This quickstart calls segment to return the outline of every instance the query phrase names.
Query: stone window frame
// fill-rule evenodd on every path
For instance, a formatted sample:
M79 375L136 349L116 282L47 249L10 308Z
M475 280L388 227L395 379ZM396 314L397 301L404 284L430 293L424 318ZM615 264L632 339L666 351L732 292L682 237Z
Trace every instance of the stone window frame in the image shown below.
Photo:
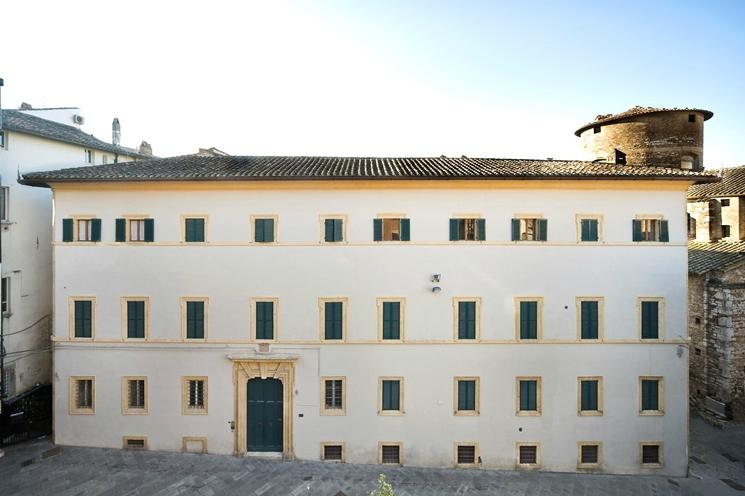
M121 336L123 341L137 342L150 341L150 322L151 312L150 297L146 295L142 295L138 296L134 295L130 295L120 297ZM128 307L127 303L131 301L133 302L144 301L144 338L132 338L128 337Z
M69 415L94 415L96 408L96 376L70 376L68 386L68 411ZM82 408L77 406L76 397L76 390L77 382L83 380L91 380L91 408Z
M604 392L603 385L603 376L577 376L577 414L582 417L603 416L604 412L603 401ZM597 402L598 410L582 410L582 381L597 381Z
M404 398L404 376L380 376L378 379L378 390L377 413L380 416L400 416L405 415ZM399 410L383 410L382 406L383 396L383 381L399 381Z
M338 296L338 297L318 297L319 315L319 336L320 342L332 344L337 343L341 344L346 343L348 331L349 305L349 298L347 297ZM342 335L341 339L326 339L325 328L325 303L342 303Z
M541 443L537 442L516 442L516 449L515 468L521 470L536 470L541 468ZM536 447L536 463L532 464L525 463L521 463L520 459L521 449L521 448L525 447Z
M602 467L603 461L603 443L600 441L577 441L577 469L597 469ZM585 446L597 446L597 461L593 463L582 463L582 448Z
M516 396L515 394L516 403L515 410L516 416L525 417L538 417L542 416L542 376L517 376L515 380ZM521 381L536 381L536 410L521 410L520 399L521 401L520 392L520 385Z
M377 458L377 462L379 465L404 466L404 446L403 442L397 441L378 441ZM383 446L398 446L398 463L384 463L383 458Z
M148 451L148 436L122 436L122 448L125 450L137 450ZM143 442L142 447L134 447L129 444L133 441L139 441Z
M208 454L208 438L204 436L182 436L182 453L195 453ZM201 451L194 451L189 449L189 443L201 443Z
M578 244L587 245L605 244L604 233L604 215L597 213L578 213L575 215L576 233L576 239ZM582 241L582 220L596 220L598 224L598 241Z
M664 376L639 376L638 381L638 416L664 416L665 412L665 399ZM643 393L642 386L642 380L656 380L658 384L658 410L642 410Z
M578 296L575 298L576 312L576 336L578 342L588 342L592 343L604 341L605 300L605 296ZM589 302L598 302L598 338L594 339L582 338L582 302Z
M406 297L376 297L377 313L377 334L378 342L385 343L400 343L405 342ZM383 332L384 303L399 303L399 322L400 326L399 333L399 339L383 339Z
M181 415L208 415L208 403L209 405L208 397L209 387L208 380L208 376L181 376ZM192 381L203 381L204 385L203 398L204 406L201 408L189 408L189 383Z
M320 415L325 416L346 416L347 398L347 376L320 376ZM326 406L325 396L326 388L326 380L342 380L342 389L341 408L330 408Z
M180 214L180 243L186 245L205 245L209 243L209 230L209 214ZM191 219L200 219L204 221L204 241L200 242L190 241L186 241L186 221Z
M253 297L249 298L250 339L252 342L263 343L273 343L279 341L279 297L269 296L262 296L258 297ZM257 303L272 303L273 317L273 335L272 339L261 339L257 338L257 312L256 307Z
M148 415L149 403L149 391L148 376L122 376L122 415ZM129 396L129 382L133 380L140 380L144 381L144 408L136 408L130 407Z
M279 243L278 237L279 227L279 214L253 214L249 216L249 244L260 246L267 245L275 245ZM255 220L273 219L273 241L269 242L258 242L255 237L256 233L256 227Z
M68 336L71 341L94 341L96 337L96 312L97 300L96 296L90 295L70 295L68 298ZM75 303L78 301L91 301L91 337L75 337Z
M514 297L515 313L515 341L522 343L528 343L543 342L543 316L544 298L541 296L520 296ZM537 302L537 320L536 339L522 339L520 335L520 322L521 318L520 303L523 302Z
M348 227L349 223L347 214L339 213L330 213L326 214L319 214L319 244L332 246L347 245L349 244ZM342 235L343 239L340 241L326 241L325 236L325 220L342 220Z
M452 298L453 312L453 341L456 343L477 343L481 341L481 314L482 298L477 296L456 296ZM459 339L459 302L475 302L475 334L474 339Z
M455 376L453 379L453 416L480 416L480 376ZM458 410L458 386L460 381L475 381L474 392L474 410Z
M665 332L665 307L666 299L665 297L651 296L640 296L636 298L637 316L637 339L642 342L647 342L664 341ZM657 338L642 338L642 302L658 302L658 334Z
M346 463L346 443L342 441L325 441L320 443L320 455L319 459L324 462L331 463ZM325 458L325 448L329 446L339 446L341 449L341 459L337 460L331 459L329 460Z
M209 331L209 311L210 297L206 296L182 296L179 298L180 308L180 324L181 338L183 342L204 342L208 341ZM187 338L187 332L188 322L187 315L187 304L190 302L202 302L204 305L204 338Z
M480 447L478 442L454 442L453 460L455 468L474 468L480 466ZM458 459L458 451L459 447L472 447L474 450L474 459L473 463L460 463Z
M639 441L639 464L642 469L660 469L664 467L664 443L661 441ZM645 446L658 446L658 463L643 463L643 450Z

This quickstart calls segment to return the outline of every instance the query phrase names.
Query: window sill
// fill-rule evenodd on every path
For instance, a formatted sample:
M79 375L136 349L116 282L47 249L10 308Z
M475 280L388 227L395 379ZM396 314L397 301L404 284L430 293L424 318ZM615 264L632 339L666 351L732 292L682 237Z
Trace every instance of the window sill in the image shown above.
M578 411L578 416L583 417L598 417L603 416L603 412L601 411Z
M644 410L639 412L639 416L654 417L664 416L664 411L660 411Z
M148 411L147 410L135 409L128 409L130 410L125 410L121 413L124 415L148 415Z
M542 415L541 411L517 411L515 416L524 417L539 417Z
M481 412L477 411L454 411L454 416L463 416L468 417L479 416Z
M95 415L95 410L89 409L76 409L74 410L70 410L69 413L71 415Z
M343 409L322 409L320 413L320 415L325 416L345 416L347 412Z
M378 416L401 416L405 415L405 411L399 410L382 410L378 411Z

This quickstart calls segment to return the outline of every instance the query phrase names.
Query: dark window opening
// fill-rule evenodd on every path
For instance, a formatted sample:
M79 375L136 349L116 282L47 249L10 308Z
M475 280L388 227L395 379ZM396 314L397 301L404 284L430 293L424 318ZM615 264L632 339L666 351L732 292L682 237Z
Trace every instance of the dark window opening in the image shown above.
M727 225L722 225L722 237L726 238L731 236L731 226Z
M701 349L699 348L695 348L695 354L697 355L701 355Z
M383 445L381 450L382 450L381 462L384 464L400 464L400 446L396 445Z
M601 132L601 126L594 126L593 129L594 134L597 134Z
M620 150L616 149L615 152L615 163L619 165L626 165L627 161L626 160L626 154Z
M522 465L532 465L537 464L537 456L538 450L537 446L520 446L519 451L519 463Z
M599 460L599 445L581 445L581 464L597 464Z
M323 459L327 461L342 461L343 457L343 450L342 445L324 445Z
M466 446L462 445L457 447L457 464L475 464L475 446L471 445Z
M660 445L642 445L642 464L660 464Z
M688 122L693 123L697 122L696 121L696 115L694 114L689 114L688 117Z
M721 206L724 207L730 206L730 199L722 199L721 202Z

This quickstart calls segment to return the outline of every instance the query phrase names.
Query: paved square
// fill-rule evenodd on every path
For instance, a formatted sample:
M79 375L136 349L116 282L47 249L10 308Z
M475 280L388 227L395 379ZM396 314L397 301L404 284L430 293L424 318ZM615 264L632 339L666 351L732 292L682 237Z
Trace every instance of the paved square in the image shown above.
M710 426L699 419L692 419L692 435L691 476L687 478L562 474L555 473L452 469L393 468L371 465L334 464L318 462L289 462L251 458L239 459L231 456L129 451L96 448L54 447L49 440L43 439L8 448L4 457L0 459L0 495L53 495L57 496L134 495L173 496L177 495L320 496L366 496L375 488L378 474L385 473L399 496L494 495L504 496L533 495L589 496L600 495L699 495L704 496L745 495L745 426L723 431Z

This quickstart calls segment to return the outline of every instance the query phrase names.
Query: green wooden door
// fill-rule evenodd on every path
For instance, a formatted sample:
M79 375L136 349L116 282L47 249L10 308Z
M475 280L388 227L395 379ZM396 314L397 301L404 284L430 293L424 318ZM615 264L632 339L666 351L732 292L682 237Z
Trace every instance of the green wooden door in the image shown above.
M249 452L283 452L283 387L281 381L277 379L265 379L255 378L248 381L247 386L247 444Z

